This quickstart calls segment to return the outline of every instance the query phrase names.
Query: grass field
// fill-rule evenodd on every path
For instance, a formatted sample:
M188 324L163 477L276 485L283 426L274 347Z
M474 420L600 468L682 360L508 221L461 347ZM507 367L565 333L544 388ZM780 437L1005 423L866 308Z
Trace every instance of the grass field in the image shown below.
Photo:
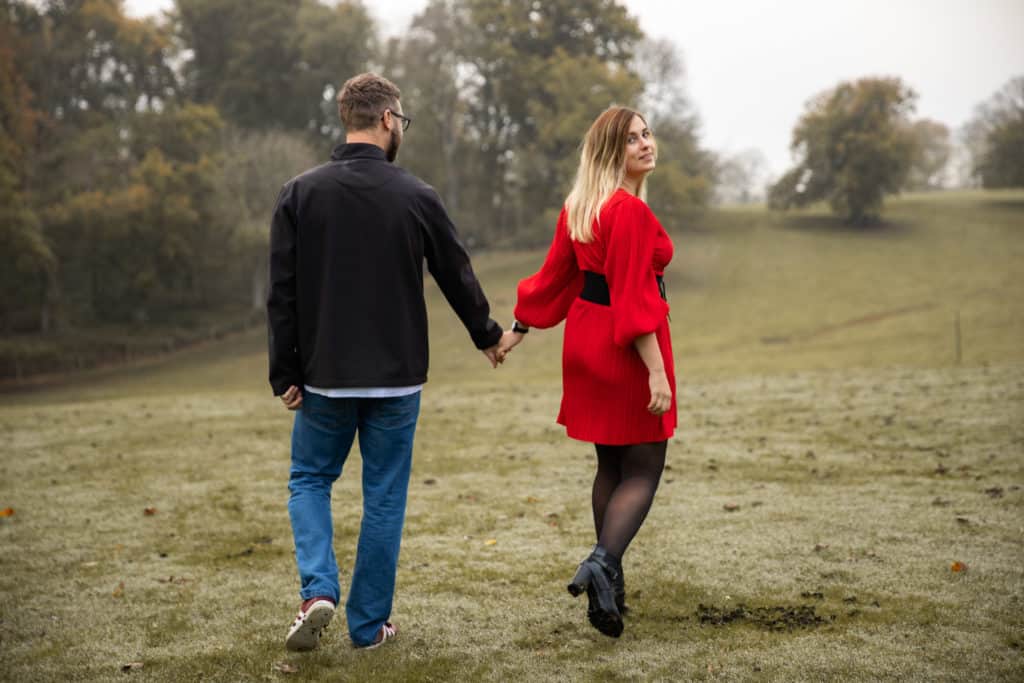
M0 681L32 681L697 680L812 681L825 680L1020 681L1024 674L1024 192L906 196L891 203L882 229L850 231L821 211L776 216L757 209L719 209L675 234L678 255L667 276L680 392L680 428L669 446L669 465L649 519L624 559L631 611L621 640L603 638L585 622L585 601L571 599L563 587L593 541L588 503L594 458L589 445L568 440L554 421L559 398L560 331L534 331L501 369L492 372L431 284L432 365L419 427L394 616L402 631L395 644L369 653L351 649L340 613L316 653L286 653L282 639L299 601L286 503L290 415L269 395L262 334L241 335L144 367L87 375L61 386L0 396L0 506L15 512L0 519ZM515 281L540 266L541 252L482 254L474 261L500 321L510 321ZM360 516L359 459L354 453L334 494L336 545L345 590Z

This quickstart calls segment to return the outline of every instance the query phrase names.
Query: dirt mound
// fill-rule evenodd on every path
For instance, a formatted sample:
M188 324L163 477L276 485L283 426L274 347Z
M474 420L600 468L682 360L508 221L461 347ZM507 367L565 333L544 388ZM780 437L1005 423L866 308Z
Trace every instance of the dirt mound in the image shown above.
M815 606L807 605L752 607L742 604L725 608L700 604L696 612L699 624L720 626L736 623L749 623L768 630L785 631L801 628L814 628L834 621L834 616L822 616L817 614Z

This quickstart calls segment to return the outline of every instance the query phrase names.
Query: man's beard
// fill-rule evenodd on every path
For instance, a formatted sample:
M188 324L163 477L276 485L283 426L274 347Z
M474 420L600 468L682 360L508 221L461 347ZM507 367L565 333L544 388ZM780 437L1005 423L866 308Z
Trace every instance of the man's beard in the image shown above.
M390 133L390 138L388 146L386 150L386 157L388 162L394 162L397 157L398 150L401 142L396 129L393 129Z

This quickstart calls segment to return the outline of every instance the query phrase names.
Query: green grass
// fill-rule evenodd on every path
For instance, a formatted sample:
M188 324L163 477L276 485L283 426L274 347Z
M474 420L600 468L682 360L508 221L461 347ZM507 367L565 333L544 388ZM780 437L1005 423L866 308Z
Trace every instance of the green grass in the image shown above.
M16 513L0 520L0 680L525 680L1020 680L1024 675L1024 219L1024 192L908 196L890 204L886 227L863 232L846 229L820 210L782 216L751 209L721 209L676 232L677 257L668 274L681 418L658 499L624 562L632 612L620 641L605 639L586 625L584 601L571 599L563 587L592 542L588 492L594 464L590 446L568 440L558 425L560 331L534 331L499 371L490 370L431 284L432 367L420 421L394 615L402 630L395 644L370 653L351 650L340 614L317 653L286 653L282 638L297 605L297 584L286 507L290 415L269 395L262 334L247 333L143 367L90 373L60 386L0 397L0 506ZM510 320L516 280L539 267L541 252L481 254L476 266L501 322ZM337 554L346 586L360 517L358 453L353 453L334 495ZM957 365L953 326L959 311L962 349ZM733 615L722 623L702 623L701 615ZM274 669L283 662L299 669L290 675ZM143 662L143 669L121 673L128 662ZM951 572L954 560L968 564L967 572Z

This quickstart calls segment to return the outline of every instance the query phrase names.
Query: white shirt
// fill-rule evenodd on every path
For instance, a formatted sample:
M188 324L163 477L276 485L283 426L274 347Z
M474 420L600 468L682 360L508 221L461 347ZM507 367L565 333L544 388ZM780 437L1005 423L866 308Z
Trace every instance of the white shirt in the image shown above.
M410 386L394 387L335 388L322 388L305 385L304 389L312 393L332 398L390 398L410 395L422 390L423 384Z

